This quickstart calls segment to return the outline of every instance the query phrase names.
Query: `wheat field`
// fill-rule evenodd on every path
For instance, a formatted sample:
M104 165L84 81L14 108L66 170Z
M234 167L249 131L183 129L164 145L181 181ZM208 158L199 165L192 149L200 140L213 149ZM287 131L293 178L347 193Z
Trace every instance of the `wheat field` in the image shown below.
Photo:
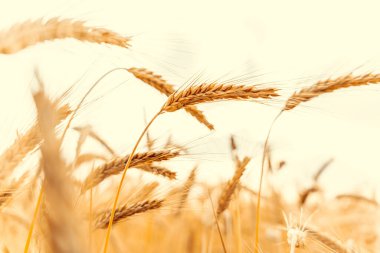
M310 252L353 253L380 252L379 200L352 191L328 197L320 181L335 159L322 160L309 179L309 186L299 190L291 201L276 180L290 169L285 158L279 160L270 138L274 129L281 129L281 120L323 96L346 96L341 90L353 90L349 94L353 100L362 87L377 87L380 82L380 71L352 72L316 80L301 88L288 88L275 82L261 83L242 78L203 80L196 72L190 81L174 84L166 80L165 73L158 73L143 66L110 68L106 73L96 73L98 77L79 98L75 91L76 83L59 94L50 94L48 79L37 65L33 70L33 88L30 92L36 114L33 121L13 139L11 143L0 150L0 165L1 187L0 196L1 252L110 252L225 252L283 253ZM198 155L191 152L193 142L185 143L172 138L170 132L164 137L154 135L152 128L161 123L160 119L181 111L189 120L193 120L212 135L218 133L218 127L208 115L206 103L221 107L225 104L252 103L275 107L276 116L272 118L259 151L254 154L246 152L244 142L232 133L224 141L229 152L223 155L233 173L228 179L211 183L199 177L207 153ZM77 121L84 109L91 110L88 98L103 80L116 72L122 72L134 83L147 87L161 96L162 104L149 116L141 115L145 120L144 126L131 137L133 144L123 153L97 131L95 126ZM107 50L134 51L135 36L128 36L106 27L93 26L84 20L59 17L43 17L14 24L0 32L0 57L23 57L23 51L43 50L46 45L68 40L89 48L98 47ZM252 170L258 171L257 186L242 180ZM124 108L120 111L109 112L134 121L128 114L135 108ZM66 145L67 135L75 135L73 145ZM181 170L181 165L187 166L186 159L191 159L191 168ZM169 124L164 126L173 131Z

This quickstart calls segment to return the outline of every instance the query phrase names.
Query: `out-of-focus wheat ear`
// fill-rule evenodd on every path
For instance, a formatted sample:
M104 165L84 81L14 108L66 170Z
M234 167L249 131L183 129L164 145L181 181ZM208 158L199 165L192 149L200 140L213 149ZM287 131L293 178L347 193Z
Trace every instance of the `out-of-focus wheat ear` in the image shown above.
M174 172L166 168L159 166L153 165L147 164L149 165L144 165L136 167L136 168L153 174L162 176L168 179L172 180L176 179L177 174Z
M20 191L25 181L29 176L29 174L30 173L26 172L20 178L9 183L7 187L1 187L4 188L0 190L0 208L7 204L9 202L13 199L16 191Z
M308 101L323 94L328 93L344 88L366 85L380 83L380 74L375 74L369 73L362 75L356 75L350 74L333 79L329 79L320 81L309 87L304 88L297 92L292 95L287 101L283 109L284 111L291 110L298 106L300 104Z
M227 84L205 83L197 86L191 86L180 91L174 93L169 96L167 101L162 108L162 112L173 112L183 108L187 106L199 104L209 102L214 102L224 100L249 100L270 99L274 97L278 96L277 89L273 88L259 88L255 86L250 86Z
M112 147L101 137L89 126L84 126L86 127L74 127L73 129L81 133L82 131L86 131L86 134L90 137L92 138L105 148L111 155L115 156L116 154L116 153Z
M127 70L135 76L135 77L154 88L165 95L169 96L175 92L174 86L163 79L161 75L158 75L144 68L131 68ZM209 130L214 130L214 126L208 121L202 111L198 109L194 106L189 106L184 108L186 112L187 112L195 118L201 123L205 125Z
M159 185L159 183L157 182L153 182L146 185L140 190L138 194L138 198L142 201L148 199Z
M41 42L59 39L72 38L81 41L86 41L96 43L103 43L117 46L125 48L129 47L130 38L118 34L108 29L88 26L86 26L84 21L77 21L70 19L66 19L55 17L47 20L39 19L32 21L27 21L13 26L7 30L0 32L0 53L5 54L13 54L23 49Z
M219 198L218 203L218 207L216 213L218 217L227 209L231 200L232 195L240 181L240 179L244 172L247 166L251 159L252 158L246 157L240 162L240 163L238 167L237 167L234 175L232 179L228 181L223 190Z
M114 224L118 223L126 219L127 218L137 214L144 213L148 211L161 208L163 204L164 200L145 200L140 202L132 204L133 205L124 205L116 209L113 221ZM111 211L106 211L100 214L99 214L95 224L96 228L103 229L107 228L108 224L110 220L110 215Z
M46 246L48 252L63 252L67 253L72 252L84 252L83 241L79 230L80 226L80 220L76 219L76 215L72 201L71 182L66 172L66 167L60 155L58 140L55 134L55 123L59 117L58 113L55 108L52 102L48 99L43 90L41 90L34 94L34 100L37 108L38 124L43 142L40 148L42 156L41 159L41 164L44 174L44 181L43 186L45 190L45 201L46 206L44 220L42 227L46 236Z
M338 253L350 253L350 251L345 248L339 241L334 238L328 236L316 231L312 229L307 227L306 230L309 238L311 238L317 241L325 246L333 252Z
M106 162L108 158L102 155L91 153L84 153L80 155L79 155L77 159L76 158L75 168L76 168L82 165L82 164L91 162L95 160L100 160L104 162Z
M183 187L182 192L177 210L177 215L179 215L182 211L182 210L186 203L191 189L194 184L196 177L196 175L197 167L194 167L190 173Z
M130 156L128 155L124 157L119 157L115 158L109 162L102 165L94 169L87 177L84 182L82 189L82 193L93 187L97 185L110 176L118 174L122 172ZM180 152L175 150L163 150L161 151L157 151L138 153L133 156L131 162L130 167L138 167L144 165L149 165L155 162L169 160L176 157L180 155Z
M23 160L26 156L36 149L41 142L41 136L39 130L38 124L36 123L23 134L18 136L18 138L1 154L0 159L0 179L7 178L14 170ZM57 118L54 122L55 125L57 125L63 121L71 112L70 107L66 104L62 106L58 107L58 102L53 104L54 108L57 108L57 113Z

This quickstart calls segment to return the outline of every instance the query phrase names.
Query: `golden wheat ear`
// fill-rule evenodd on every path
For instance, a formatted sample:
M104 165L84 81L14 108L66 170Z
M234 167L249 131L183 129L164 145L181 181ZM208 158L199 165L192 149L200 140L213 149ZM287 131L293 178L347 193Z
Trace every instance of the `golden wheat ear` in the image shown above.
M213 102L225 100L249 100L270 99L278 96L277 89L273 88L259 88L255 86L249 86L229 84L205 83L198 86L191 86L180 91L176 92L169 96L167 101L162 108L162 112L173 112L179 110L188 106L192 106L198 104L209 102Z
M309 87L304 88L297 92L292 95L287 101L283 109L285 111L291 110L293 109L302 103L306 102L323 94L328 93L344 88L367 85L371 84L375 84L380 82L380 74L376 74L368 73L369 74L357 75L350 74L343 76L339 77L335 79L330 79L319 81L313 85Z
M164 201L162 200L143 200L145 201L138 202L131 205L124 205L116 209L114 216L113 223L116 223L115 224L124 220L127 218L137 214L144 213L151 210L157 209L161 207ZM110 221L111 211L112 210L110 210L100 214L95 224L96 228L105 229L108 225Z
M168 83L165 79L163 79L161 75L158 75L144 68L131 68L127 70L134 75L138 79L149 85L157 90L163 94L169 96L175 92L175 89L173 85ZM206 118L206 117L202 111L198 109L194 106L186 106L185 111L187 112L200 122L200 123L205 125L209 130L214 130L214 126Z
M7 30L0 32L0 53L5 54L12 54L33 45L46 41L59 39L72 38L81 41L85 41L95 43L102 43L125 48L129 47L130 38L118 34L108 29L86 26L84 21L77 21L70 19L66 19L55 17L45 21L41 18L33 21L27 21L13 26Z
M219 198L218 203L218 207L216 212L217 216L220 216L228 207L230 203L232 196L235 191L246 168L251 159L252 158L246 157L243 160L237 163L237 167L234 175L232 179L228 181L223 190L222 193Z
M130 156L128 155L124 157L118 157L100 166L95 169L89 174L85 180L82 190L84 192L93 187L94 187L110 176L118 174L122 172ZM130 167L134 167L139 168L145 170L149 170L153 173L161 172L165 175L169 177L175 176L167 170L162 170L145 167L147 166L151 166L153 162L157 162L162 161L169 160L176 157L180 155L179 151L171 150L163 150L161 151L156 151L146 152L134 154L132 158Z

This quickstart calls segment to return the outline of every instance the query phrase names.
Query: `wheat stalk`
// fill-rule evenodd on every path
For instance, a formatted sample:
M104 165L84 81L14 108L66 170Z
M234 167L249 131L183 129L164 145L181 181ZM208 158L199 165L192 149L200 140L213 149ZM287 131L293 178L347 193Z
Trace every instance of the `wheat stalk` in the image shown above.
M27 21L13 26L7 30L0 32L0 53L5 54L13 54L25 48L41 42L58 39L73 38L82 41L86 41L96 43L103 43L117 46L125 48L129 47L128 42L129 44L130 39L120 35L108 29L86 26L84 21L77 21L70 19L62 19L55 17L44 21L43 19L39 19L32 21Z
M275 123L284 111L289 111L295 108L302 103L309 101L314 98L326 93L330 93L339 89L357 86L367 85L376 83L380 82L380 74L376 74L368 73L369 74L358 75L356 76L352 74L345 75L334 79L329 79L320 81L293 94L286 102L283 108L279 113L274 119L268 131L266 139L264 144L260 174L258 201L256 212L256 228L255 249L255 253L257 253L257 251L259 240L260 207L260 201L264 169L265 157L271 131Z

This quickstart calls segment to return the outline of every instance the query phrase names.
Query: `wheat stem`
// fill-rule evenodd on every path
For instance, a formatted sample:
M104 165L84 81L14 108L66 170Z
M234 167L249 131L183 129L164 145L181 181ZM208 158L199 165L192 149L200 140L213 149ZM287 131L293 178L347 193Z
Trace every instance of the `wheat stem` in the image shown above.
M131 163L132 159L133 156L136 151L137 148L143 137L148 129L155 120L161 113L161 109L158 113L153 116L153 117L144 129L140 135L132 150L132 151L124 168L121 179L119 183L118 187L113 204L113 205L108 225L106 234L105 243L103 251L103 253L107 253L113 222L115 215L116 210L118 201L123 183L126 175L126 173Z

